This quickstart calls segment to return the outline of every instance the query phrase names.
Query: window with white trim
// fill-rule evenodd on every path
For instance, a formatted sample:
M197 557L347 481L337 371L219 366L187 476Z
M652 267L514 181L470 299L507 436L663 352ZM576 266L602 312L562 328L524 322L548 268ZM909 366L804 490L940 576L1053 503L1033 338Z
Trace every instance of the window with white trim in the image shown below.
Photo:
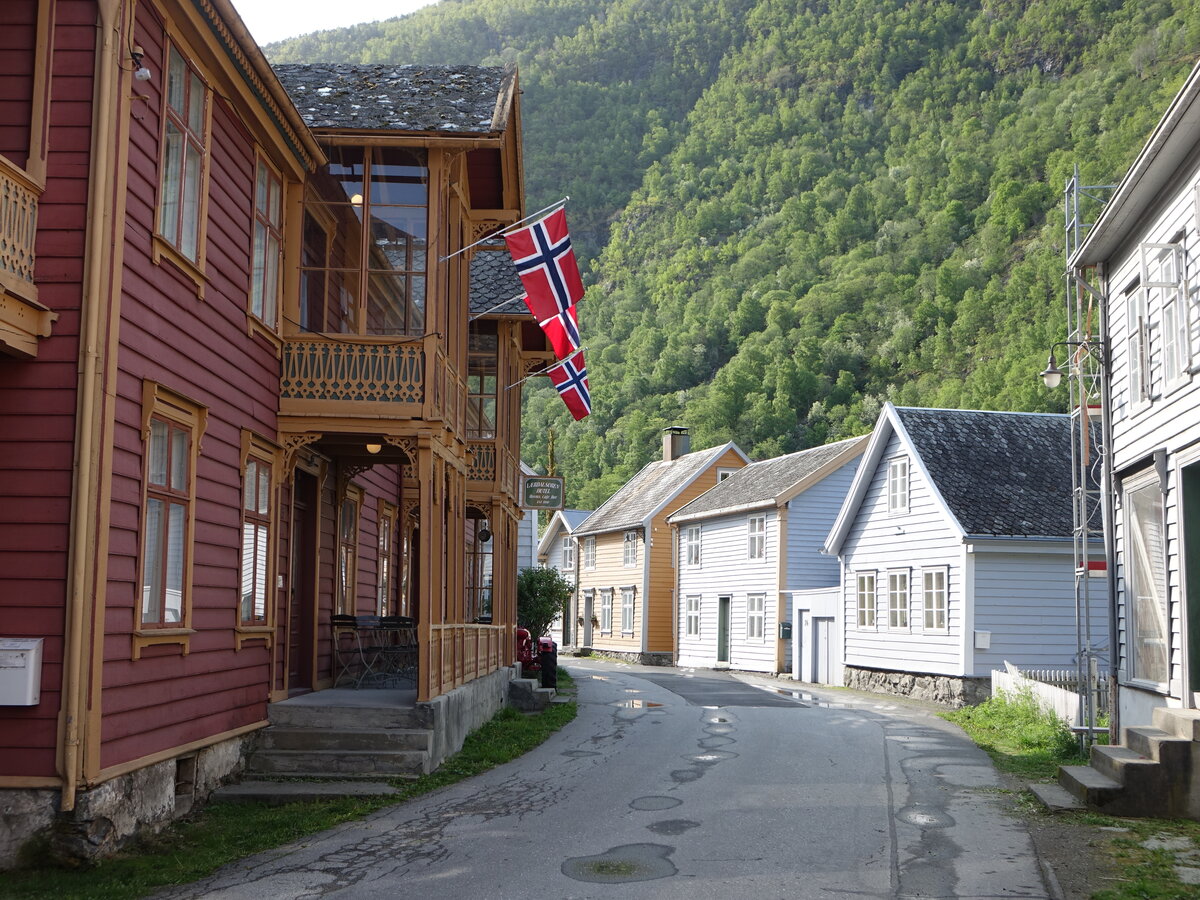
M376 613L382 616L394 614L393 609L395 605L393 581L394 538L398 516L397 506L381 499L378 514L378 565Z
M894 570L887 573L888 585L888 628L894 630L907 630L909 626L909 570Z
M603 589L600 591L601 601L600 630L605 633L611 633L613 629L613 590L611 589Z
M621 629L623 634L630 634L634 632L635 594L635 588L631 587L623 587L621 590Z
M356 603L358 556L358 517L362 496L361 489L354 486L348 486L339 508L337 552L337 569L335 589L335 613L340 614L356 614Z
M158 203L158 233L166 243L193 264L200 264L203 254L202 203L208 155L208 88L193 67L174 46L169 46L164 82L162 149Z
M638 547L637 543L638 537L637 532L633 530L624 531L623 546L623 566L627 568L636 567L638 555Z
M765 594L749 594L747 598L746 636L748 640L760 641L764 638Z
M1129 678L1155 684L1167 684L1170 673L1169 627L1167 593L1166 529L1163 494L1157 477L1138 475L1124 488L1125 540L1124 556L1125 566L1125 615L1129 646L1127 665Z
M588 536L583 539L583 565L585 570L591 570L595 569L596 563L596 540L594 536Z
M863 572L856 575L856 594L857 624L859 628L876 628L876 572Z
M1190 361L1188 350L1188 309L1183 297L1183 258L1181 245L1174 243L1143 243L1141 249L1143 299L1132 315L1140 315L1145 321L1157 315L1161 318L1161 345L1164 388L1174 388L1187 378ZM1145 323L1137 329L1136 340L1139 357L1130 356L1131 363L1136 358L1144 364L1139 375L1142 396L1149 398L1153 392L1150 381L1152 364L1149 325Z
M909 510L909 462L907 457L896 457L888 461L887 476L887 498L889 515L906 514Z
M757 515L748 517L747 526L747 558L753 560L765 560L765 525L766 519L765 515Z
M701 599L700 595L689 595L686 597L685 618L685 637L696 639L700 637L700 607Z
M700 567L701 563L701 526L688 526L685 536L685 547L686 565L690 567Z
M564 535L561 539L561 567L564 571L573 572L575 568L575 540L569 535Z
M947 603L947 570L943 568L923 570L922 575L923 622L924 631L944 631L948 628Z

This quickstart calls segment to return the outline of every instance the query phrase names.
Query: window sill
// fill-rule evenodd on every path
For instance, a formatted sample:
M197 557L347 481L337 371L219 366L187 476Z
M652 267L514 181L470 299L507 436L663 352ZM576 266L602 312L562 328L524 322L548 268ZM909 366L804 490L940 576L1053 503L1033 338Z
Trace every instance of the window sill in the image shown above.
M282 358L282 352L283 340L280 335L251 313L247 313L247 333L248 337L260 336L273 346L276 358Z
M163 258L167 260L189 280L194 283L197 300L204 300L208 280L201 267L200 263L189 259L159 235L155 234L153 238L152 251L152 260L155 265L161 265Z
M132 659L136 660L141 658L143 649L152 646L176 644L181 645L183 655L188 655L190 648L190 637L196 632L192 628L165 628L152 630L138 630L132 636Z
M254 641L264 641L267 648L272 647L275 629L271 626L245 625L239 625L235 631L235 650L240 651L247 642Z

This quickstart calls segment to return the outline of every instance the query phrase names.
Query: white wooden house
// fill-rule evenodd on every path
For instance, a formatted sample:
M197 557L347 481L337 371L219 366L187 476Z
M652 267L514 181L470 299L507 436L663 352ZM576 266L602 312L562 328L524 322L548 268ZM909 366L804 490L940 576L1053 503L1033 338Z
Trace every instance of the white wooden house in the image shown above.
M774 673L793 669L793 656L798 657L802 680L812 680L812 660L828 659L837 631L807 623L793 620L792 592L805 596L812 590L838 584L838 561L819 552L849 487L867 440L864 436L752 464L730 475L667 519L675 531L677 665L719 667ZM826 643L814 649L812 637L820 634Z
M843 597L845 685L864 689L909 694L948 703L972 702L987 695L989 673L1008 661L1025 668L1073 668L1077 647L1071 504L1070 417L1064 415L898 408L888 403L882 411L852 486L825 546L826 552L839 556ZM1093 642L1103 646L1105 611L1103 596L1093 597Z
M1155 707L1197 708L1200 701L1200 490L1200 260L1200 64L1192 72L1070 261L1071 268L1094 289L1102 321L1110 389L1109 415L1114 499L1112 538L1116 629L1117 720L1122 727L1150 724Z
M554 568L574 585L577 581L578 558L576 541L572 534L575 528L591 514L592 510L562 509L554 512L543 531L536 550L536 564L543 567ZM565 630L563 619L558 619L551 627L551 637L562 646L574 645L577 641L578 628L582 623L578 621L577 596L573 593L570 601Z

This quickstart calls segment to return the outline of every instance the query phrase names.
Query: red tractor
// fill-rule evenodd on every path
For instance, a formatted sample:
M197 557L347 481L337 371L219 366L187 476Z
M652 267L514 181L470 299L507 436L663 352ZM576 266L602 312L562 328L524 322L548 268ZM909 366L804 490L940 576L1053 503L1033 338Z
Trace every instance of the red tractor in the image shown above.
M550 637L539 638L536 647L528 629L517 627L516 632L516 653L523 672L541 672L541 687L556 687L557 665L557 645Z

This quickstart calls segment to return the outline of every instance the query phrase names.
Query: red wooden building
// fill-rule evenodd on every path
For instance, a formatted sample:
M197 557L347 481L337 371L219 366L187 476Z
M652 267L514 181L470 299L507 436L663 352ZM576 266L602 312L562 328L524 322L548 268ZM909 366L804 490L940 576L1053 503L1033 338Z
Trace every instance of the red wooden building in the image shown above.
M457 253L523 215L520 114L515 70L479 67L270 67L227 0L6 0L0 6L0 797L11 814L0 822L0 865L10 863L22 838L55 824L65 852L105 853L141 827L167 821L241 767L274 703L332 687L340 671L333 615L399 616L416 631L414 702L442 710L443 750L504 703L513 647L520 390L504 390L544 357L540 334L512 300L521 291L505 255L489 244Z

